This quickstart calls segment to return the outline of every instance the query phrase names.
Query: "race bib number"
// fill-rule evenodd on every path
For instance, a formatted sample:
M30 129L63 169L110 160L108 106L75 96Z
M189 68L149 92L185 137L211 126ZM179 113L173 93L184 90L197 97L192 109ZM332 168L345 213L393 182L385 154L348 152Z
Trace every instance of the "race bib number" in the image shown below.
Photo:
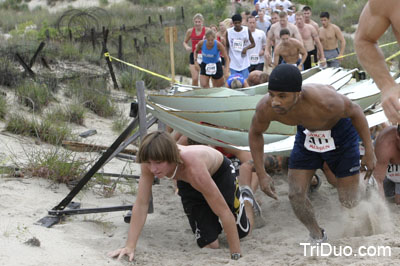
M244 43L243 40L239 39L235 39L233 40L233 44L232 46L233 50L237 51L242 52Z
M312 132L306 129L303 132L306 136L304 145L307 150L315 152L321 153L333 150L336 148L335 145L334 140L331 136L331 132L330 130L322 131L314 131Z
M202 62L202 54L198 54L197 56L197 60L198 64L201 64Z
M400 182L400 165L396 164L389 164L387 168L387 170L386 174L387 178L396 183Z
M250 55L250 63L251 65L255 65L258 64L259 60L259 55L255 54L251 54L253 55Z
M217 71L217 67L216 63L208 63L210 64L206 64L205 68L206 74L207 75L215 75Z

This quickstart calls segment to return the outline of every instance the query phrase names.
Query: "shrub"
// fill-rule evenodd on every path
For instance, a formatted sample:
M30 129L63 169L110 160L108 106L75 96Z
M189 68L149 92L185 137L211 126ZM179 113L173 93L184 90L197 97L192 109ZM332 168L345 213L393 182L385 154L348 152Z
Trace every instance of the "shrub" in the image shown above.
M2 57L1 59L0 57L0 85L3 85L11 87L16 85L19 82L20 78L20 72L15 66L12 62L11 60L6 57Z
M60 106L51 111L46 114L46 117L50 120L57 121L61 121L70 123L74 123L79 125L83 125L85 113L86 113L86 109L79 104L70 104L64 108Z
M43 107L48 105L48 104L53 98L49 90L46 85L42 85L30 82L26 82L17 87L16 93L20 102L31 108L35 111L41 111Z
M29 173L33 176L40 177L53 180L53 181L67 184L73 181L79 180L84 172L86 168L86 163L81 160L77 159L70 151L63 150L59 148L54 149L49 151L42 151L36 150L28 155L28 162L26 168Z
M7 111L7 103L5 97L2 95L0 95L0 119L4 119L6 115Z
M18 134L32 137L36 137L45 142L56 145L61 145L62 141L71 137L72 135L71 130L67 126L67 125L60 122L52 121L54 120L45 119L40 122L35 121L37 120L32 120L21 114L11 114L7 121L5 130L14 134Z
M117 117L117 118L113 120L112 125L112 130L117 133L122 133L123 131L127 126L130 120L129 118L122 115L122 114Z

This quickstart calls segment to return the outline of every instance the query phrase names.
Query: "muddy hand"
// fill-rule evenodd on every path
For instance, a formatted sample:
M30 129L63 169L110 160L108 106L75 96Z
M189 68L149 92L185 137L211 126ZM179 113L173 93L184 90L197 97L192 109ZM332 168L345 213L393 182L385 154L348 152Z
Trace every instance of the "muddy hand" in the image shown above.
M268 176L265 178L261 178L259 182L260 182L260 187L262 191L270 197L275 199L276 200L278 199L276 194L275 189L273 182L273 180L269 177Z

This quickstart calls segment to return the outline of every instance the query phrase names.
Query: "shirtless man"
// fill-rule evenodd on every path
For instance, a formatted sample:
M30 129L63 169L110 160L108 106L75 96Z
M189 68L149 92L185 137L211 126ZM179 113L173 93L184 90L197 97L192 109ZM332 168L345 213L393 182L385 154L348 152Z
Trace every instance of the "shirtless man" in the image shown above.
M382 130L376 139L375 146L375 153L377 160L376 169L375 167L374 176L378 184L379 191L382 197L387 196L395 196L395 203L399 205L400 203L400 126L389 126Z
M132 209L132 215L125 247L111 252L109 256L121 258L125 255L129 256L129 261L133 260L138 240L146 220L150 196L154 177L165 178L177 181L182 204L199 247L219 248L218 236L224 229L232 259L236 260L241 257L239 238L244 237L250 233L253 222L253 209L250 202L255 200L250 189L240 190L233 166L230 161L218 151L210 147L201 145L185 146L177 145L171 136L167 132L155 131L147 135L142 141L138 154L139 162L141 166L141 176L139 180L138 192L135 203Z
M302 37L304 46L307 51L307 57L304 63L304 70L311 68L312 64L311 59L311 55L314 55L314 63L320 60L322 65L326 64L322 45L320 41L318 32L312 25L304 23L304 16L302 12L296 12L296 25ZM317 54L319 58L315 57Z
M280 42L281 41L280 36L280 31L285 28L289 30L290 34L290 37L293 37L302 42L302 38L296 26L288 22L287 16L287 12L280 12L279 15L279 23L277 23L273 24L268 32L267 39L267 43L264 56L268 65L272 65L272 53L271 49L272 45L277 46Z
M374 169L376 161L373 149L367 121L361 108L346 97L336 92L334 88L328 85L316 84L302 85L302 77L298 68L287 64L281 64L272 71L269 81L269 92L258 102L249 132L249 142L252 155L261 190L272 198L277 199L273 181L269 175L265 172L263 160L263 149L264 145L263 134L268 128L272 121L277 121L287 125L297 125L297 133L295 143L290 157L288 177L289 189L289 198L295 214L310 232L311 242L319 243L327 239L326 233L317 223L311 203L307 195L311 180L317 168L321 168L325 160L337 178L337 188L339 199L343 206L350 208L357 204L358 194L360 160L358 139L360 135L365 147L365 154L360 165L365 166L370 175Z
M186 51L191 52L189 58L190 65L189 66L191 74L192 80L192 85L194 86L198 86L199 76L199 71L196 67L194 61L194 52L196 48L197 43L203 39L205 35L205 31L209 29L203 26L204 20L203 16L199 13L197 13L193 18L194 27L187 30L183 43L183 45L186 50ZM190 47L188 43L191 39L192 44ZM199 55L199 60L201 64L201 58Z
M330 16L328 12L321 12L320 17L322 25L319 29L320 38L324 51L324 55L327 61L327 67L339 67L341 59L333 59L344 55L346 42L342 33L339 27L334 24L330 23ZM338 50L338 40L340 43L340 50Z
M399 13L400 5L400 1L396 0L387 0L383 1L375 0L369 0L365 6L361 14L358 27L355 38L355 48L359 61L374 80L381 91L382 106L389 121L395 124L400 123L400 105L399 101L400 95L400 85L395 83L394 79L390 74L382 52L377 43L380 38L390 26L399 44L400 42L400 18Z
M290 32L286 29L282 29L280 32L280 37L281 41L279 45L277 45L274 51L274 66L276 67L279 63L279 57L283 57L282 63L296 65L300 71L303 70L303 65L307 57L307 52L304 47L302 43L298 40L290 37ZM300 57L301 54L301 59Z
M302 10L304 16L304 20L305 24L309 24L314 27L317 32L319 31L319 27L318 23L311 19L312 16L312 12L311 7L307 6L304 6Z

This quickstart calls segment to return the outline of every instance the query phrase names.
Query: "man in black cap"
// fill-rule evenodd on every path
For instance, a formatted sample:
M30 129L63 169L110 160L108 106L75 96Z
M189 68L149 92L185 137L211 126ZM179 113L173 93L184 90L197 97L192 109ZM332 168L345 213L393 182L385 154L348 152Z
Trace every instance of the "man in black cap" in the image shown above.
M368 175L374 170L376 162L367 121L361 108L346 97L336 92L334 88L328 85L316 84L309 84L302 86L302 77L298 68L287 64L280 64L272 72L269 79L269 92L258 102L249 132L249 140L251 152L261 188L268 196L277 199L272 178L265 171L263 161L263 134L273 120L288 125L297 125L297 133L294 145L289 161L288 181L289 185L289 198L293 209L297 217L309 230L312 244L319 243L327 240L327 236L324 230L317 223L312 206L307 194L311 181L316 169L321 168L324 160L337 177L337 189L340 201L344 207L350 208L357 205L360 162L359 163L358 133L365 145L365 154L360 165L366 168Z

